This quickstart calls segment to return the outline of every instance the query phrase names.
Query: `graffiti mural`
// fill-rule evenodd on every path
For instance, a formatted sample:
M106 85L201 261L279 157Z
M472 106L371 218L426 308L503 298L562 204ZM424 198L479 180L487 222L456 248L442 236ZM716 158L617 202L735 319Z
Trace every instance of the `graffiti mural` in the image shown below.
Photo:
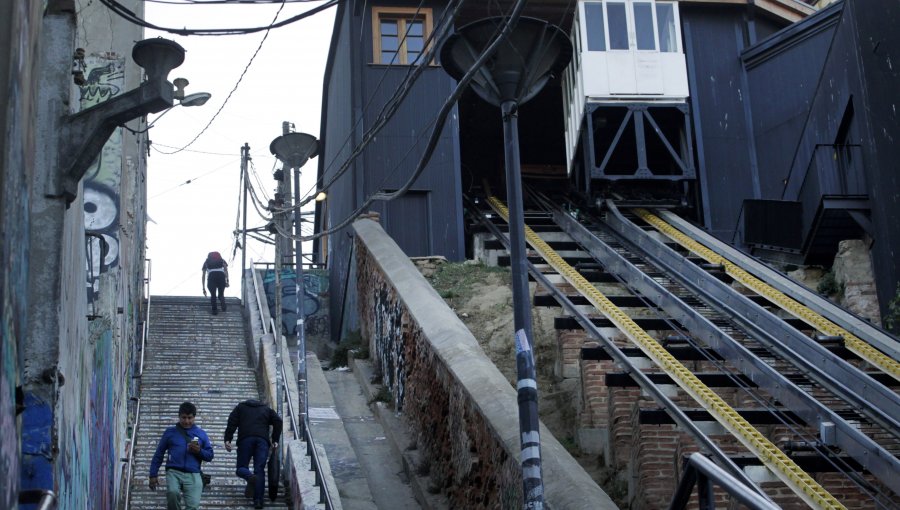
M308 340L319 338L327 340L329 335L329 322L328 318L329 302L329 277L327 271L323 269L313 269L303 272L303 305L305 332ZM297 335L296 320L296 277L293 269L283 269L281 274L282 286L281 306L282 310L282 323L283 331L288 335ZM275 317L275 272L273 268L264 272L263 281L271 317Z
M282 289L281 304L282 330L285 335L296 335L296 281L293 269L282 269L280 277ZM264 288L266 293L270 316L274 319L276 316L275 299L276 291L276 274L274 269L269 269L264 272L263 280Z
M0 30L11 44L7 44L6 109L5 123L0 124L4 162L0 167L0 228L5 240L0 243L0 473L0 508L16 508L19 487L20 457L19 423L17 418L16 389L21 382L19 377L23 366L23 348L27 331L27 284L30 218L28 214L30 186L34 167L35 135L38 131L33 113L37 107L39 39L43 8L40 2L13 2L7 11L6 19L0 20Z
M113 132L95 161L87 171L84 178L84 207L85 229L87 233L95 234L88 247L87 274L88 299L92 302L96 299L101 268L116 267L119 259L119 241L118 237L120 201L119 193L123 162L122 139L122 128ZM78 87L80 109L85 109L105 101L120 94L125 86L124 59L113 53L91 55L85 58L86 84ZM101 237L107 246L102 246Z
M330 281L328 271L324 269L312 269L304 272L303 276L304 284L304 295L305 333L308 342L317 342L317 345L324 345L324 342L330 341L330 320L329 316L330 304Z
M377 353L376 358L380 364L381 383L386 387L391 389L395 399L394 404L397 411L403 411L405 392L406 366L404 343L404 308L402 303L397 299L393 289L383 282L380 287L374 291L373 338L374 347Z
M70 371L77 371L77 377L70 379L61 389L61 395L63 412L59 413L60 426L59 457L59 508L114 508L116 498L117 464L109 461L116 458L117 445L123 442L123 430L116 425L121 421L127 394L122 391L126 386L127 352L117 343L109 322L105 320L94 320L90 326L90 348L81 350L78 356L67 360Z

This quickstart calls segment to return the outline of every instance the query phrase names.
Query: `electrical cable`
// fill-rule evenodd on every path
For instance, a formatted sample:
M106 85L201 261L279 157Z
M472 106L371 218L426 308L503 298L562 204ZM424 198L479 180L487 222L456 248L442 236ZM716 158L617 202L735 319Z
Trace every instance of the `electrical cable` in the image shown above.
M199 150L181 149L187 152L210 155L221 156L227 156L232 157L235 155L232 153L225 153L202 151ZM165 148L176 149L177 147L154 142L150 144L151 148L162 154L168 154L155 148L155 146L159 146Z
M273 22L269 26L246 28L202 29L175 28L163 27L148 22L140 17L116 0L100 0L100 2L121 17L134 24L142 27L183 36L193 35L200 36L242 35L264 31L282 27L314 15L338 4L339 0L330 0L323 4L297 15L277 23ZM286 0L279 2L284 5Z
M322 0L185 0L181 1L169 0L144 0L145 3L152 3L185 6L208 5L245 5L283 3L310 3Z
M225 99L219 108L206 125L192 140L182 147L170 152L158 151L164 154L170 155L178 153L190 146L205 133L222 111L238 88L253 62L256 57L259 53L268 37L270 31L267 29L259 44L243 70L234 86ZM284 7L283 2L274 16L273 21L277 19Z
M238 239L238 234L240 225L241 213L245 206L241 200L245 184L245 175L247 172L243 163L243 153L242 156L242 162L241 166L242 170L239 174L238 192L237 203L238 204L234 230L233 230L232 253L231 262L233 262L237 250L237 246L241 244Z
M190 184L199 179L212 174L221 170L233 164L236 160L232 160L216 168L199 175L195 177L189 179L171 188L161 192L149 198L152 199L175 190L183 186Z
M362 141L358 144L336 172L330 176L326 184L322 184L329 170L335 163L337 159L332 160L322 172L313 187L302 195L306 197L292 208L299 208L314 200L318 192L325 191L341 176L347 171L358 156L362 154L363 150L376 136L398 110L401 103L412 89L412 85L425 69L429 68L437 48L436 42L442 39L444 35L452 26L464 1L459 0L452 10L448 9L443 13L437 27L431 32L425 42L426 50L415 61L418 65L410 66L404 79L395 90L394 94L385 103L370 128L362 135ZM351 140L353 132L363 120L372 102L375 98L392 64L389 64L385 69L369 100L363 108L363 113L359 116L343 142L337 153L341 152Z
M460 79L452 94L448 97L436 118L426 149L419 162L416 169L404 185L399 189L391 193L379 192L371 195L349 215L335 226L308 237L302 237L294 240L307 241L317 239L338 231L348 225L375 200L388 201L404 195L421 174L431 157L441 134L448 115L472 80L487 60L492 57L497 48L507 39L518 21L525 4L525 0L517 0L509 17L504 20L502 27L497 35L473 64L469 71ZM293 240L295 236L286 236Z

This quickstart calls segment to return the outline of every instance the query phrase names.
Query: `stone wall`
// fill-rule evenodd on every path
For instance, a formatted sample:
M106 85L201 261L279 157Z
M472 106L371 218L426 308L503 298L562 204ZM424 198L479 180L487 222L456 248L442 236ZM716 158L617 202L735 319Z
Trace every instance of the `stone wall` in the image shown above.
M486 356L475 339L397 246L374 221L363 219L354 223L357 282L361 332L367 341L382 383L391 390L395 406L412 425L416 443L425 463L420 469L429 471L433 486L444 492L454 507L472 509L521 508L522 484L518 459L520 447L516 392ZM541 431L545 504L547 508L588 509L613 509L615 505L542 424Z
M871 321L877 325L881 325L881 319L879 303L870 252L864 241L860 240L844 240L839 243L838 252L835 256L833 267L836 282L843 288L840 298L840 305L854 313Z

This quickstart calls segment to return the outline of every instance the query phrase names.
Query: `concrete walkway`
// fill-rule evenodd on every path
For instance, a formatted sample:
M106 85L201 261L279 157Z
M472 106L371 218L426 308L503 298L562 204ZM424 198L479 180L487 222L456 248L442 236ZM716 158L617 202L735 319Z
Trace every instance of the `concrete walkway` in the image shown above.
M398 435L387 432L368 403L372 398L366 394L356 374L345 368L323 371L316 356L310 353L307 358L310 399L309 406L310 428L316 443L325 450L341 500L341 506L347 510L414 510L425 508L418 502L405 470L401 452L403 447L392 440Z

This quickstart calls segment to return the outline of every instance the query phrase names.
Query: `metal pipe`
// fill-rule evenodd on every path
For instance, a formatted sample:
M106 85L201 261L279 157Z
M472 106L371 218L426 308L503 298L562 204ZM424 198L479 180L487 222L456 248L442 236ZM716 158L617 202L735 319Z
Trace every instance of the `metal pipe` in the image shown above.
M250 146L246 142L241 149L241 168L243 183L243 202L242 239L241 243L242 249L241 293L242 300L246 301L247 291L248 286L245 283L246 278L247 230L247 209L249 184L248 179L248 162L250 158L249 154Z
M524 218L519 156L517 121L517 101L504 101L501 105L501 113L503 118L507 195L509 210L510 264L511 265L517 376L517 381L524 508L539 509L543 507L543 495L538 408L538 396L532 348L533 337L530 295L528 285L528 276L524 229Z
M752 510L775 510L781 507L762 497L754 490L732 476L725 470L700 453L692 453L688 459L688 469L696 472L698 479L705 478L722 488L736 500Z
M302 259L302 244L301 240L302 232L302 216L300 212L300 193L299 189L300 173L300 166L294 169L294 186L293 201L294 205L295 251L296 309L296 332L298 340L298 369L297 378L300 402L301 424L305 428L305 419L308 413L308 398L306 364L305 319L304 301L305 287Z
M326 510L331 510L335 508L333 504L326 480L321 474L321 463L318 456L318 452L315 446L315 441L308 422L308 416L304 416L305 423L302 424L302 433L301 437L307 444L307 452L311 459L311 465L316 474L317 483L320 487L320 503L324 503ZM275 320L270 318L268 325L264 320L263 310L259 284L254 271L252 274L253 289L257 297L257 304L264 333L274 332L276 325ZM290 398L286 399L288 403L291 426L296 431L298 426L295 413ZM285 392L287 392L285 368L282 359L278 369Z
M126 492L124 498L124 508L130 508L131 486L131 479L133 470L134 456L134 449L137 438L137 434L139 429L141 398L138 396L136 404L135 418L131 428L131 439L129 445L129 451L127 457L126 473L124 478L126 485ZM144 355L150 328L150 301L149 288L150 260L146 258L147 270L147 275L144 279L144 291L147 293L145 297L147 304L145 311L145 317L142 329L139 362L137 368L137 374L133 377L140 381L143 374L144 362L145 356Z

